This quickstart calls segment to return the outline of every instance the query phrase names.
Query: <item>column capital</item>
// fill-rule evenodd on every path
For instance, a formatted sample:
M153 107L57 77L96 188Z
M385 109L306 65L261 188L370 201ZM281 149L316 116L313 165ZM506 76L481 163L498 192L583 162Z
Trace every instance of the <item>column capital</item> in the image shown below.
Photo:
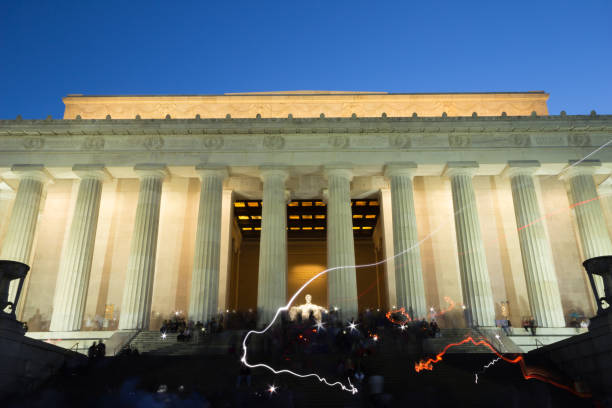
M201 180L204 177L210 176L217 177L223 180L229 176L229 172L227 166L219 164L203 164L195 166L195 168L199 175Z
M338 163L336 164L330 164L324 166L324 174L326 179L329 179L330 176L337 176L342 177L351 181L353 178L353 165L348 163Z
M135 173L139 176L139 178L149 177L166 178L169 174L168 170L165 164L145 163L143 164L137 164L134 168Z
M384 176L388 178L395 176L407 176L412 179L416 170L418 166L415 162L389 162L384 167Z
M541 163L536 160L526 160L522 161L508 161L508 165L502 174L505 177L511 178L518 175L533 175L537 169L541 167Z
M288 179L289 175L289 170L287 166L281 165L264 165L260 166L259 165L260 179L263 181L269 177L277 176L281 177L284 183Z
M452 177L460 175L464 175L473 176L479 167L479 164L475 161L450 161L452 162L447 162L446 166L442 174L443 176Z
M106 181L112 178L108 172L103 164L78 164L73 166L72 171L81 179L89 178L96 179L102 181Z
M561 180L568 179L576 176L585 175L593 175L598 168L601 167L601 160L570 160L568 162L569 166L562 171L560 175Z
M11 167L11 172L16 178L21 179L28 178L37 180L43 183L52 180L52 176L48 172L45 167L41 164L16 164Z

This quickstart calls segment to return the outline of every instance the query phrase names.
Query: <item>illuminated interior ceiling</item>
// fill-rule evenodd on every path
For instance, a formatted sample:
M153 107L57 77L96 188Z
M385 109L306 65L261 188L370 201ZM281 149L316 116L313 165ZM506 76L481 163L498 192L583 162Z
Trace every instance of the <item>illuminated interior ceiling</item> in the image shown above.
M327 205L321 200L294 200L287 205L287 230L289 239L320 239L326 237ZM259 239L261 230L262 200L235 200L234 205L234 216L244 239ZM372 199L351 200L353 227L354 238L367 238L372 236L379 214L379 201Z

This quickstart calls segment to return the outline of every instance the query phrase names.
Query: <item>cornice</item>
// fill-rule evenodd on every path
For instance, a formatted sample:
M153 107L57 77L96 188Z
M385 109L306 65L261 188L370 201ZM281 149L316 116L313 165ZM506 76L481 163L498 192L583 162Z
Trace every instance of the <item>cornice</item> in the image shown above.
M104 135L177 134L284 134L307 133L412 133L466 132L470 133L495 132L524 132L559 131L577 132L584 131L612 131L612 115L592 115L506 116L433 117L395 117L311 118L199 119L90 119L0 120L0 135Z
M207 161L209 156L220 153L225 156L212 158L232 166L243 162L249 153L249 165L269 161L281 153L301 155L278 157L282 161L293 161L297 156L304 162L324 164L334 160L346 160L358 163L395 161L444 162L455 159L458 152L468 154L464 158L498 163L510 160L539 159L538 155L547 155L547 159L559 163L582 157L612 139L612 115L591 115L570 116L422 117L394 117L362 118L211 119L51 120L0 120L0 164L7 166L14 163L35 161L57 166L91 161L117 165L121 163L132 165L142 161L197 164ZM612 158L608 159L610 148L599 152L604 162L612 162ZM429 153L416 157L409 153Z

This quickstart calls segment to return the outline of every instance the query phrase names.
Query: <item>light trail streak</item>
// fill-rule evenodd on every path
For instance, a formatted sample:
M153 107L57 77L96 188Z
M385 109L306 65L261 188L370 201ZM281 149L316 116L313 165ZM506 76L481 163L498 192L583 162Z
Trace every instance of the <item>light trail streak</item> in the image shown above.
M470 335L460 342L447 344L442 351L437 354L434 358L430 358L426 360L422 360L415 364L414 368L416 372L420 372L424 370L432 371L434 364L442 361L443 357L450 348L471 342L475 346L484 346L490 349L499 359L512 364L519 364L524 380L532 379L536 379L567 391L581 398L590 398L591 394L579 392L572 387L562 383L560 379L555 380L551 378L552 374L543 369L535 367L529 367L526 364L522 354L513 359L506 357L498 352L490 343L485 340L475 341Z
M403 326L408 322L412 322L413 320L405 310L406 309L402 307L398 309L392 309L386 313L386 318L393 323L398 325ZM449 297L445 295L444 299L450 306L436 314L437 317L441 316L450 311L453 310L456 305L456 303ZM397 314L398 313L407 318L403 321L400 321L393 318L393 314ZM415 319L416 322L423 319L426 317L420 317Z
M247 341L252 334L265 334L272 326L281 313L288 310L290 306L299 295L308 285L321 276L335 270L351 268L362 268L380 265L400 256L418 247L424 242L429 239L444 227L447 222L443 222L435 229L422 239L405 250L398 253L392 256L370 264L358 265L348 265L329 268L318 273L311 278L297 290L286 305L278 308L273 318L267 326L262 330L251 330L246 334L242 344L243 354L240 361L250 368L264 368L276 374L286 373L299 378L306 378L313 377L331 387L336 386L340 386L342 390L356 394L358 391L347 377L348 387L341 382L330 383L326 378L322 377L315 373L301 374L285 369L277 370L270 366L264 363L250 364L247 360ZM566 170L577 165L602 149L612 143L612 139L603 145L569 166ZM467 337L476 345L484 344L497 354L496 350L486 342L480 342L476 344L472 338ZM557 385L580 396L584 395L573 390L567 386ZM456 210L453 214L454 218L465 209L465 207ZM538 374L530 374L532 378L538 378ZM504 360L510 362L512 361L499 355ZM442 354L443 356L449 346L447 346ZM541 377L543 381L548 382L545 377ZM528 379L524 371L523 376ZM520 367L523 370L524 362ZM523 361L521 355L519 357Z
M487 364L485 364L481 370L479 372L475 373L475 383L478 384L478 374L480 373L484 373L484 371L493 365L497 362L501 360L501 358L499 357L497 357Z
M248 331L243 340L242 345L243 353L240 361L249 368L264 368L277 375L283 373L292 375L299 378L308 378L312 377L331 387L338 386L344 391L350 392L355 395L358 391L351 383L348 377L348 386L339 381L331 383L324 377L322 377L315 373L301 374L295 372L287 369L282 369L278 370L266 364L262 363L250 364L247 359L247 343L250 336L254 334L259 335L266 333L274 324L282 312L288 311L291 305L299 295L308 285L321 276L335 270L351 268L362 268L376 266L398 257L418 247L441 229L446 224L442 222L439 226L422 239L407 249L392 256L371 264L338 266L326 269L318 273L312 277L301 286L284 306L278 308L269 324L261 330L252 330ZM464 210L462 209L455 211L455 215Z

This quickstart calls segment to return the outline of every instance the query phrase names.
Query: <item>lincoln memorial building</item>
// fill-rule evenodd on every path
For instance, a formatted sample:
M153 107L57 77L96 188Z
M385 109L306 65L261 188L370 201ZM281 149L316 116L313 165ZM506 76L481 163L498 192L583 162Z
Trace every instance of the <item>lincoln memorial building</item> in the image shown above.
M548 115L546 92L423 94L299 91L187 96L66 96L64 119L0 119L0 259L18 260L31 266L16 313L32 332L86 331L98 326L106 330L159 329L162 321L176 312L203 322L222 312L257 310L260 323L266 322L308 279L328 268L334 269L313 281L297 298L298 305L310 293L314 304L337 310L344 319L356 318L361 310L405 307L417 319L455 304L455 318L445 323L463 326L462 304L478 326L492 326L507 315L517 327L522 319L533 316L540 327L566 327L574 316L592 316L595 302L582 261L596 256L611 255L612 203L612 149L612 115ZM15 297L15 287L3 288Z

